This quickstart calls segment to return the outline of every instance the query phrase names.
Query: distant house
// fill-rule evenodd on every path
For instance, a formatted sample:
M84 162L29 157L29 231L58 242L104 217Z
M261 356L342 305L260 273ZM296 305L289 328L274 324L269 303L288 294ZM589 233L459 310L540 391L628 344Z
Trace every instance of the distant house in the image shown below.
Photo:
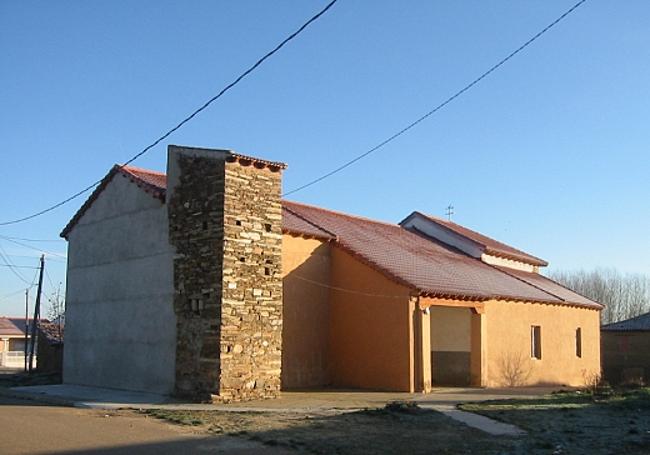
M281 199L283 164L228 151L170 146L166 173L115 165L61 233L68 241L67 297L64 382L189 396L202 399L235 400L275 396L283 389L327 386L400 391L429 391L434 384L489 387L542 384L583 385L587 376L600 373L600 305L539 274L546 261L448 221L414 212L397 225Z
M603 377L609 382L615 384L632 382L636 383L641 382L648 383L650 379L650 312L630 319L605 325L601 327Z
M11 317L0 317L0 368L24 368L25 364L25 333L27 328L27 334L28 344L31 339L31 318L29 321L29 326L26 327L25 318ZM29 343L27 347L29 353Z

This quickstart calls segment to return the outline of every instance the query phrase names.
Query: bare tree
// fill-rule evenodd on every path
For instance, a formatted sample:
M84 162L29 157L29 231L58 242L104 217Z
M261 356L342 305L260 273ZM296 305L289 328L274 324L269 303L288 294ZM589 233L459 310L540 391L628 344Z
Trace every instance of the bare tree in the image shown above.
M62 337L63 330L65 322L65 301L63 295L61 291L61 282L56 291L52 293L51 297L48 298L49 303L48 312L48 319L57 326L58 330L59 337Z
M556 271L549 274L550 278L583 295L606 306L600 317L603 324L631 318L650 311L650 277L642 274L623 274L615 269L599 269L589 271L582 270L574 271Z
M504 384L509 387L515 387L525 385L531 374L531 371L527 356L521 352L510 351L501 355L498 361L499 372Z

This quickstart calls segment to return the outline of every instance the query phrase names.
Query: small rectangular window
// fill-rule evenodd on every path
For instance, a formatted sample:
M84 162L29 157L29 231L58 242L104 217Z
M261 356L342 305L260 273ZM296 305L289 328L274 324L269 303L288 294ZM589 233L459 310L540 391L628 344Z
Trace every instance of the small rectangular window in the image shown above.
M531 326L531 358L542 359L541 340L541 326Z
M583 357L582 356L582 345L581 328L577 328L576 331L575 338L576 356L579 358Z

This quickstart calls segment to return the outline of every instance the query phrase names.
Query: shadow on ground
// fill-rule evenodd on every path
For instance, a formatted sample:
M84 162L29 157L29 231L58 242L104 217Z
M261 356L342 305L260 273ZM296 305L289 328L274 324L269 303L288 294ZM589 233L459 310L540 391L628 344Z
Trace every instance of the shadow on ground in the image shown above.
M175 423L192 427L215 437L201 441L206 450L211 443L216 449L221 443L219 437L235 438L260 445L231 449L227 453L260 453L261 447L273 453L358 454L385 454L406 453L415 454L448 453L463 454L475 453L490 454L511 453L521 445L521 441L514 438L494 438L480 431L466 427L435 411L413 408L395 411L384 409L351 412L333 415L303 415L279 413L239 413L211 411L148 411L149 415ZM163 453L167 450L191 453L191 443L170 442L169 445L142 445L66 453L120 454L126 453Z

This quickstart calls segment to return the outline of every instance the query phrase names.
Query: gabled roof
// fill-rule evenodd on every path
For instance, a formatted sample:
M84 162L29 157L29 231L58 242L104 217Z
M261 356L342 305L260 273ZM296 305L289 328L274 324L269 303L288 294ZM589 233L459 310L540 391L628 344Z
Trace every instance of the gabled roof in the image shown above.
M636 317L632 318L622 321L605 325L601 327L601 330L606 331L650 331L650 312Z
M545 291L564 301L571 302L586 306L593 305L595 302L588 298L581 295L554 281L539 273L535 273L504 267L494 266L498 269L529 284Z
M389 278L412 289L416 294L434 297L473 300L501 299L575 305L601 309L601 305L569 290L541 275L492 266L424 234L408 230L396 224L386 223L304 204L284 200L283 204L283 232L330 241ZM118 172L129 179L164 202L166 187L166 179L164 174L128 166L124 167L115 166L63 231L62 236L66 235L101 191ZM490 244L491 251L496 248L496 241Z
M503 243L470 229L450 221L416 211L406 219L414 215L419 215L436 224L446 230L462 238L475 244L486 254L522 262L533 265L540 266L546 266L549 264L542 259L529 254Z
M70 231L75 226L97 198L117 174L127 178L144 190L160 200L164 201L166 188L166 174L154 171L138 168L133 166L119 165L116 164L102 180L82 206L64 228L60 234L61 237L66 238Z
M89 197L65 227L59 235L66 239L68 234L103 190L116 175L121 175L128 178L134 183L155 197L163 201L165 200L167 181L166 174L156 171L141 168L129 165L121 165L115 164ZM271 171L276 172L287 167L286 163L265 160L245 155L239 154L229 150L222 151L227 154L227 162L237 162L245 166L252 165L259 168L268 167ZM187 148L197 148L195 147L184 147Z
M323 229L336 235L336 244L387 276L427 296L447 298L480 300L497 299L506 299L576 305L601 308L599 304L583 297L538 274L522 272L511 273L509 269L495 267L467 255L430 237L407 230L398 225L368 219L295 202L283 201L284 207Z
M284 233L297 234L306 237L310 237L325 240L331 240L336 239L336 235L324 229L302 217L291 209L285 201L282 207L283 218L282 223L282 228Z

